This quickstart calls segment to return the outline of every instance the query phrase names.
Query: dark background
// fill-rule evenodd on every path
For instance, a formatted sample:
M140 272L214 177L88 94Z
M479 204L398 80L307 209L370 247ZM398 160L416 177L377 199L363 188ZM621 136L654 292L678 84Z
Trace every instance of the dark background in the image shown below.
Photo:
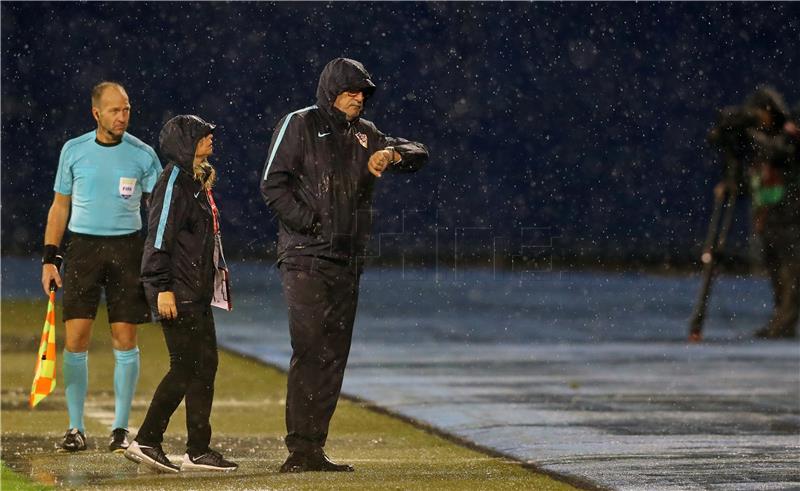
M742 3L615 4L347 3L2 3L2 254L39 255L60 149L65 141L93 129L89 92L94 83L108 78L125 84L134 108L129 131L155 147L162 123L177 113L195 113L218 124L213 161L223 175L217 189L228 256L272 258L277 228L257 189L273 127L285 113L313 104L318 75L328 60L342 55L363 61L379 87L365 114L386 133L425 142L431 150L430 164L416 175L384 177L376 194L377 232L385 234L372 253L430 266L430 258L485 262L494 252L495 264L509 264L509 258L522 255L573 265L687 265L699 248L710 212L711 190L721 172L704 140L719 107L740 102L760 83L770 83L794 105L798 96L791 84L799 75L800 6L796 4ZM733 252L746 251L747 209L740 207Z

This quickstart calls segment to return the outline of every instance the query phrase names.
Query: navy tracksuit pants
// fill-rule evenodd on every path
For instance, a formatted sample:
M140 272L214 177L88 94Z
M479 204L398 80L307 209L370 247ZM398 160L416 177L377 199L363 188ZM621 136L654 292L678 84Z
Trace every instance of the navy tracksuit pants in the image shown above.
M290 452L305 452L325 446L330 421L338 402L350 348L357 305L360 273L353 265L307 256L286 258L279 265L284 295L287 303L292 350L292 355L289 368L286 404L286 420L287 434L285 442Z

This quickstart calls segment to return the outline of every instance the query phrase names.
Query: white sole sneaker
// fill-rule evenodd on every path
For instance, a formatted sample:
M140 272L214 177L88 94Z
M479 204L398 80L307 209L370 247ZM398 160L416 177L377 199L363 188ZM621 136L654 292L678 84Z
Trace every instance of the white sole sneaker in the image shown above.
M184 454L182 463L180 467L180 472L205 471L228 472L236 471L239 467L221 467L208 465L198 464L193 463L190 458L188 454Z
M157 461L151 457L143 453L139 445L136 441L133 441L124 452L124 456L128 459L138 464L143 464L159 472L168 473L178 473L180 469L176 467L169 467Z

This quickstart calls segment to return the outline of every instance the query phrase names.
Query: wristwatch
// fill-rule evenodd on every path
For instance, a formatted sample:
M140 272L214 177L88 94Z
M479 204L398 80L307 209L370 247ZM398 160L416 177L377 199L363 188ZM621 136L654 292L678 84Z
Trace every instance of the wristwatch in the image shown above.
M396 151L394 147L392 146L388 146L383 149L389 151L391 154L392 159L389 163L390 165L399 162L399 160L394 160L394 155Z

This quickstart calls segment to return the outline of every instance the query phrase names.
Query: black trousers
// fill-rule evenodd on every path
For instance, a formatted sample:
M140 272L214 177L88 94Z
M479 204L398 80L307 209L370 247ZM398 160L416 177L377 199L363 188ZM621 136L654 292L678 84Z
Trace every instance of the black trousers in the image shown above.
M774 304L772 314L767 328L776 333L795 333L800 316L800 229L800 224L789 225L781 224L767 224L761 237L762 241L764 264L770 276Z
M311 257L298 257L284 260L280 266L282 285L288 308L292 353L288 375L286 406L286 420L287 434L285 442L290 452L306 452L324 446L327 438L330 421L338 402L350 348L358 298L360 272L349 265Z
M179 313L178 319L172 320L162 320L163 331L170 357L170 368L156 390L144 421L135 440L142 445L160 445L172 414L185 396L186 402L186 423L188 435L187 451L192 457L208 451L211 435L210 416L214 392L214 384L218 363L217 343L213 316L210 305L205 311Z

